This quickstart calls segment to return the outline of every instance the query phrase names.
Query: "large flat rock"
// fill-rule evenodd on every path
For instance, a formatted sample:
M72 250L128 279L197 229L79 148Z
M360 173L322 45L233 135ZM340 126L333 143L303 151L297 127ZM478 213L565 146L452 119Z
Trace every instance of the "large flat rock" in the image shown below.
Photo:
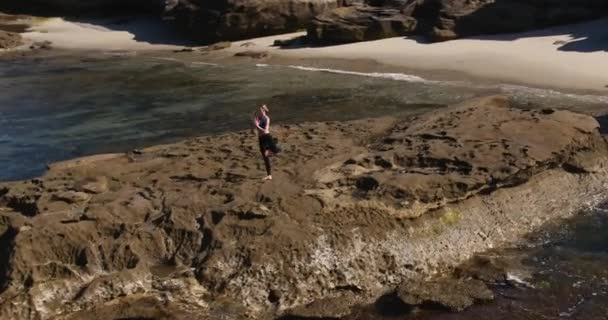
M547 169L562 166L568 170L581 171L591 170L578 161L578 154L583 150L603 148L603 140L597 138L598 122L590 117L566 111L546 110L520 110L508 108L508 102L501 98L483 99L434 114L428 114L413 122L404 122L396 125L381 139L371 144L368 152L317 171L318 189L308 190L309 194L318 196L325 206L382 206L387 213L408 217L418 217L432 208L437 208L478 194L524 183L533 175Z
M514 242L551 219L568 216L606 189L606 144L594 118L566 111L516 109L504 98L491 96L410 119L379 118L347 122L309 123L276 127L284 151L275 159L274 181L262 183L263 167L252 132L237 132L144 149L121 155L99 156L55 164L39 179L0 184L0 319L49 319L62 312L60 319L154 317L158 314L172 314L177 319L230 314L260 317L284 314L294 307L298 314L319 314L309 304L319 300L337 310L349 310L340 301L351 303L375 297L407 279L415 279L462 262L476 252Z

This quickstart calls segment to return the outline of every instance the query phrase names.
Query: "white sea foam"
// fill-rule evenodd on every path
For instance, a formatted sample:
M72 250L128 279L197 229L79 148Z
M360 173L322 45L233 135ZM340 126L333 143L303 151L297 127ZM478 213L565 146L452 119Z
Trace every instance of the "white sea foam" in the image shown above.
M587 102L591 102L608 103L608 96L602 95L580 94L568 93L550 89L546 89L523 86L519 85L501 84L499 86L502 91L513 94L520 93L525 93L539 97L544 98L554 97L558 97L574 99L583 101Z
M190 62L182 60L176 58L166 57L152 57L157 60L158 60L174 62L183 63L181 64L187 65L188 63L193 66L219 66L219 64L207 62L200 61L196 61Z
M135 51L120 51L116 50L118 51L107 51L102 53L103 55L107 55L120 57L125 56L137 56L137 52Z
M179 59L167 57L153 57L154 59L167 61L178 62L184 62L180 60Z
M509 94L523 94L531 96L535 96L541 98L563 98L594 103L608 103L608 96L588 94L577 94L548 89L529 87L521 85L501 84L485 84L460 81L439 81L426 79L418 76L402 73L385 73L373 72L369 73L327 68L319 68L296 65L290 65L289 68L305 71L318 72L369 77L387 79L399 81L412 82L450 86L486 89L496 89ZM255 65L258 66L269 66L267 65Z
M326 68L320 68L310 67L295 65L290 65L289 68L291 68L305 71L320 72L349 75L361 76L377 78L382 78L400 81L432 83L433 81L428 80L418 76L401 73L382 73L376 72L368 73Z
M257 64L254 66L259 67L269 67L269 65L267 64Z
M219 66L219 65L215 63L203 62L192 62L193 65L198 65L215 66Z

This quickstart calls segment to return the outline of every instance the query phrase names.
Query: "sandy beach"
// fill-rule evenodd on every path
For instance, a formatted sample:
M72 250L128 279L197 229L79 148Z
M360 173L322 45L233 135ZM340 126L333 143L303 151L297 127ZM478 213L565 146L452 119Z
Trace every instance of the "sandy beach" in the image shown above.
M452 72L483 79L507 83L563 89L608 92L608 73L599 70L608 70L608 40L602 33L608 26L608 18L585 23L517 34L511 34L463 39L440 43L428 43L412 38L393 38L367 42L321 47L300 46L288 48L274 46L274 40L284 40L305 35L305 33L295 33L236 42L230 48L220 51L218 55L231 56L240 51L248 50L268 52L271 56L288 59L309 59L372 60L382 65L395 66L421 72ZM37 21L23 36L27 43L46 41L52 42L53 48L72 50L89 50L171 51L192 45L184 37L157 20L141 17L137 18L91 20L87 21L67 21L61 18L53 18Z
M283 40L305 35L301 33L255 39L238 43L229 49L236 52L242 51L241 44L249 42L249 49L266 50L277 56L299 58L371 59L380 63L427 71L441 70L466 73L472 76L500 81L544 87L552 87L581 90L608 91L608 73L598 70L608 70L608 39L601 33L608 28L608 18L597 21L518 34L512 34L463 39L440 43L425 43L409 38L394 38L360 43L323 47L306 47L282 49L273 45L274 41L279 39Z
M151 18L141 17L131 18L99 19L94 19L82 21L69 21L62 18L50 18L35 22L29 30L22 35L27 42L51 41L53 47L58 49L79 50L141 50L146 51L173 50L181 48L189 43L184 37L179 35L161 22Z

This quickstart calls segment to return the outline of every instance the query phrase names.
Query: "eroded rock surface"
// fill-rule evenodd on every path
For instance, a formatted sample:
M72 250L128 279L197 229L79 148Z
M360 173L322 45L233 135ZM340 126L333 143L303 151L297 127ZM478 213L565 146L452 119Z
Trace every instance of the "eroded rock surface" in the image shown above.
M494 297L492 291L482 282L478 280L469 280L445 278L425 281L421 280L413 280L406 281L399 286L396 291L397 297L405 304L411 306L417 306L435 308L443 308L452 311L461 311L472 305L477 301L491 301Z
M0 319L113 319L142 317L184 319L195 317L272 317L285 314L322 315L324 306L332 306L336 317L347 313L353 301L368 301L408 280L412 281L462 262L477 252L515 242L553 218L568 216L604 192L606 145L593 118L565 111L513 109L504 97L484 98L411 119L378 118L348 122L309 123L276 128L284 151L275 160L274 181L262 183L263 167L252 132L239 132L139 150L126 154L101 155L54 164L40 179L0 184Z
M417 22L415 18L404 15L400 10L392 8L365 6L351 6L336 9L316 17L308 28L307 34L310 41L317 43L344 43L366 41L399 36L410 34L415 30Z
M304 28L316 16L328 10L336 8L342 5L342 0L229 0L225 1L213 0L175 0L168 8L166 15L172 19L180 27L194 37L205 42L224 40L236 40L289 32Z
M594 19L608 14L608 3L602 0L579 1L573 0L537 1L514 0L368 0L362 4L358 3L353 8L329 10L313 20L308 32L311 41L326 43L355 42L405 35L424 35L434 41L444 41L469 36L518 32Z
M485 0L477 1L455 0L441 0L438 17L431 35L432 39L439 41L474 35L520 32L545 27L578 22L597 18L608 14L608 3L601 0L580 1L572 0L542 1L508 0Z
M592 169L581 165L577 159L580 152L598 147L603 149L604 141L592 135L597 131L598 124L593 118L565 111L545 110L525 111L506 108L507 101L498 99L490 102L484 100L448 111L429 115L415 122L398 124L379 140L371 144L368 153L362 153L343 162L329 166L316 172L319 189L307 190L309 194L318 197L326 207L350 206L381 208L388 214L411 218L418 217L432 208L438 208L480 193L488 193L498 188L518 185L526 181L537 172L564 165L568 170L585 172ZM556 135L545 135L552 131Z

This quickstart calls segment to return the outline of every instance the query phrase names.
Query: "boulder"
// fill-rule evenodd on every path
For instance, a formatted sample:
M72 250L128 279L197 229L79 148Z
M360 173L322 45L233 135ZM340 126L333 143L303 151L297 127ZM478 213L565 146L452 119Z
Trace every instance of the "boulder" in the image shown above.
M431 38L438 41L446 39L444 35L450 31L457 37L461 37L485 34L492 34L521 32L534 29L578 22L597 18L608 13L608 3L601 0L580 1L570 0L538 1L506 0L502 1L488 0L473 1L457 0L442 0L440 5L438 18L434 30L431 34Z
M373 40L390 37L403 36L412 33L416 28L417 21L413 18L405 15L398 9L381 7L365 6L352 6L339 8L325 14L319 16L314 19L308 29L308 37L312 42L321 43L344 43Z
M238 52L234 55L237 57L247 57L255 59L260 59L265 58L269 56L269 53L266 51L261 51L248 50L244 51Z
M497 2L486 0L474 2L466 1L449 1L445 0L441 2L441 7L435 27L431 35L431 39L435 41L442 41L465 36L484 34L492 34L514 32L519 32L535 28L536 24L536 9L534 4L514 1L507 1Z
M273 42L273 46L280 47L294 47L300 45L301 45L306 42L306 37L304 36L297 36L299 37L295 37L287 39L278 39Z
M404 303L409 306L431 306L437 308L447 309L451 311L461 311L471 306L477 301L486 301L493 300L494 296L492 292L482 281L476 280L466 280L446 278L428 281L412 280L404 281L396 290L397 297Z

